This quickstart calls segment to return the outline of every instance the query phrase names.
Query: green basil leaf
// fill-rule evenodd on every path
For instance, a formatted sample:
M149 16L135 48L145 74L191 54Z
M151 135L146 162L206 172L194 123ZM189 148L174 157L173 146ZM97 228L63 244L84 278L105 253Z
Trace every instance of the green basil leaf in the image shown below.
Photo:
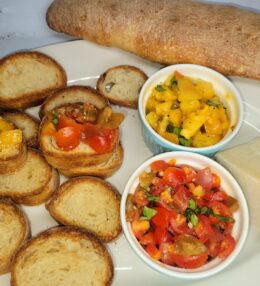
M142 211L143 217L144 217L149 220L158 212L154 209L150 208L146 206L144 206Z
M200 210L200 214L203 214L208 216L209 215L213 212L212 211L209 207L204 206L206 207L201 208Z
M155 196L153 195L148 191L144 188L142 188L142 190L146 195L148 201L152 201L157 202L161 199L160 198L159 196Z
M181 129L180 127L174 127L173 132L175 134L178 136L180 135Z
M184 138L185 137L179 137L179 141L181 145L188 147L190 147L192 143L192 139L190 138L189 140Z
M52 114L52 120L51 120L54 125L58 125L59 121L58 115L54 112Z
M192 223L193 227L195 227L199 221L199 220L196 214L194 212L192 215L191 213L190 222Z
M189 202L189 208L193 210L196 210L197 209L197 205L195 201L191 198L190 197L188 204Z
M162 92L166 90L163 86L159 84L159 86L158 84L155 88L158 92Z
M213 213L213 216L217 218L219 221L224 222L235 222L234 218L230 217L227 217L223 216Z

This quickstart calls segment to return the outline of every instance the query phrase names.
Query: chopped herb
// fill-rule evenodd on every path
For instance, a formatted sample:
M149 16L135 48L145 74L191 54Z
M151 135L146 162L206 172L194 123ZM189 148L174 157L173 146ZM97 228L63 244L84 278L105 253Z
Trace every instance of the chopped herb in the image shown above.
M175 76L172 77L170 83L171 81L171 87L173 87L177 86L178 82Z
M143 216L140 218L145 219L151 220L150 219L158 212L154 209L150 208L146 206L144 206L142 212Z
M178 137L180 135L181 129L180 127L174 127L173 133L177 135Z
M174 133L174 126L172 124L168 124L166 128L166 132L173 133Z
M192 199L189 199L189 203L188 201L189 205L189 208L193 210L196 210L197 206L196 202Z
M215 100L211 99L209 99L206 103L211 106L218 108L220 104L220 103Z
M159 85L156 86L155 89L156 90L159 92L162 92L166 90L163 86L159 84Z
M153 195L144 188L142 188L142 191L146 194L147 198L148 201L152 201L157 202L161 199L160 198L159 196L155 196Z
M234 218L230 217L227 217L223 216L213 213L213 216L217 218L219 221L224 222L235 222Z
M211 214L212 212L212 210L208 207L204 206L206 207L201 208L200 210L200 214L203 214L207 216Z
M195 212L195 211L190 208L187 208L184 212L184 214L189 222L192 222L190 223L194 226L196 226L199 220Z
M183 137L179 137L179 141L181 145L188 147L190 147L192 143L192 139L190 138L191 139L186 139Z
M59 123L59 119L56 113L54 111L52 114L52 120L51 120L54 125L57 125Z
M199 221L199 220L196 214L192 213L194 214L191 214L190 221L192 223L193 227L195 227Z

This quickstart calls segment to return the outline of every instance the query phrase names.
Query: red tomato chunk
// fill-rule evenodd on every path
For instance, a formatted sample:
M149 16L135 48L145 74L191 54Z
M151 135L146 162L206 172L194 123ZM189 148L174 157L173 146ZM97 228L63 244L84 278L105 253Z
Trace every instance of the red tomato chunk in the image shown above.
M160 160L152 163L150 167L150 171L142 174L139 178L140 182L133 195L129 195L127 202L126 215L128 221L131 222L132 231L139 242L150 256L154 259L173 266L190 269L200 267L206 263L211 259L217 257L224 259L230 255L235 248L236 242L232 235L232 231L235 221L233 217L233 212L238 209L233 207L238 204L236 199L231 197L221 189L221 178L207 167L201 170L197 170L187 164L178 166L174 160L167 162ZM152 178L148 182L146 178Z

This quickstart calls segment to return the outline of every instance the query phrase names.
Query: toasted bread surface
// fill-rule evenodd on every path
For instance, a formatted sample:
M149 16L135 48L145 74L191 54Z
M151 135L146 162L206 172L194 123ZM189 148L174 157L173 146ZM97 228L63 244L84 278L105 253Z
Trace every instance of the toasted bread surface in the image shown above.
M26 113L21 111L16 110L14 111L6 111L1 114L3 118L4 118L15 125L19 129L23 130L23 134L25 138L26 144L28 146L33 148L37 148L38 144L38 138L39 120Z
M115 149L111 157L106 161L98 164L94 164L89 166L83 167L76 167L64 169L59 169L60 173L68 177L73 177L87 175L91 176L95 176L103 178L106 178L112 176L120 167L123 161L123 152L124 154L123 148L121 144L119 144Z
M51 111L57 107L75 103L82 103L86 102L90 103L94 105L99 109L102 109L108 105L108 101L97 92L96 90L89 86L70 86L65 88L64 88L52 93L52 95L47 98L41 106L39 113L39 116L42 118Z
M101 75L97 83L97 90L112 103L119 105L133 108L137 108L138 104L139 93L141 88L147 79L148 78L146 74L138 68L133 66L123 65L119 66L113 67L109 69Z
M102 243L94 236L88 233L73 227L57 227L45 231L39 234L24 245L16 255L12 266L11 277L11 286L66 286L70 285L79 286L91 285L100 286L104 286L111 285L113 277L113 264L110 255Z
M57 32L61 32L108 46L114 46L133 53L150 60L164 64L188 63L204 65L214 69L226 75L233 75L260 79L260 14L255 12L229 5L224 5L188 0L166 0L162 1L152 0L129 1L125 0L117 1L112 0L102 1L72 0L55 0L48 9L47 20L48 25Z
M9 272L11 264L13 257L20 247L30 235L30 228L27 217L20 207L19 207L10 200L4 199L0 199L0 260L0 275Z
M12 54L0 60L0 80L1 84L0 95L0 108L21 109L37 105L41 102L54 90L66 86L67 82L66 74L62 67L52 58L44 54L37 52L27 51L29 52L20 52Z
M14 145L7 148L3 148L3 150L0 146L0 175L3 174L9 174L13 173L19 169L25 164L26 158L26 154L27 150L25 142L25 138L23 138L21 143L15 144Z
M0 175L0 197L9 197L16 201L20 203L25 203L28 197L32 196L39 195L43 192L48 193L50 188L52 192L57 184L58 177L51 166L47 163L42 154L38 151L32 149L28 149L25 164L19 169L15 172L11 174L7 175ZM25 201L23 200L25 197Z
M78 177L69 180L62 184L58 190L51 199L46 206L52 216L59 222L65 225L71 225L82 228L93 233L99 237L102 241L107 242L114 240L121 233L120 214L120 195L116 189L109 183L101 179L88 176Z

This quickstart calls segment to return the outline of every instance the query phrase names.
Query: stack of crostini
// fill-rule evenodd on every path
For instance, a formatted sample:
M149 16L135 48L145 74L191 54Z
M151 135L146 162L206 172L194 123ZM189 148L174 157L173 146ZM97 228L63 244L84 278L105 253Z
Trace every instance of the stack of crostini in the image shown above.
M145 74L137 68L128 66L120 66L109 69L100 78L95 89L89 86L67 86L67 78L65 70L53 58L38 52L21 52L5 57L0 62L0 232L5 234L0 237L0 249L6 249L0 252L0 275L11 271L11 284L19 286L26 285L69 285L73 280L75 285L110 285L113 278L113 261L104 244L116 240L121 233L120 214L120 193L108 182L103 179L114 174L121 166L123 159L123 148L120 142L120 125L124 119L124 114L113 112L110 102L136 109L139 90L147 78ZM26 211L21 205L33 206L45 203L46 209L60 226L45 230L30 239L30 224ZM31 116L29 107L39 106L39 117ZM55 273L52 275L43 275L44 271ZM60 174L66 177L61 177L63 182L60 186ZM40 267L44 261L45 268Z

